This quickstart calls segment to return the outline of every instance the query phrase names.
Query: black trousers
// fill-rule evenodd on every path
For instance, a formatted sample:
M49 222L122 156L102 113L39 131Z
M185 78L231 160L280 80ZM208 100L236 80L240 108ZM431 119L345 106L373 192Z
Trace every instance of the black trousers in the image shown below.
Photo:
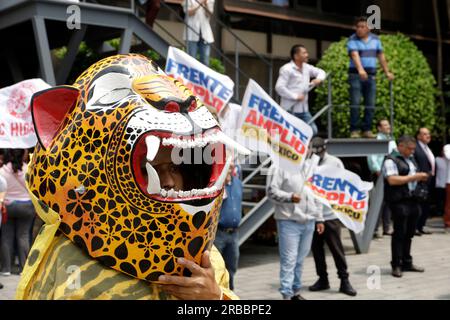
M437 188L435 189L436 195L436 215L438 216L442 216L444 215L444 211L446 196L446 192L445 188Z
M417 225L416 227L418 231L422 231L425 225L430 213L430 204L427 200L426 202L421 202L419 205L420 209L419 214L417 221Z
M418 218L420 214L420 206L418 202L414 200L407 200L396 203L392 203L391 205L393 224L393 232L391 244L392 258L392 262L391 260L392 267L410 266L412 263L411 248L412 238L414 237Z
M324 246L326 242L332 254L338 272L338 277L341 279L347 279L349 275L347 271L347 265L344 250L341 239L341 225L339 219L325 221L325 231L320 236L315 230L312 245L312 250L316 268L317 275L321 278L325 278L328 277Z
M391 221L391 210L389 206L386 202L383 202L381 210L377 224L375 230L379 230L378 229L381 222L384 224L382 224L383 232L386 233L390 231Z

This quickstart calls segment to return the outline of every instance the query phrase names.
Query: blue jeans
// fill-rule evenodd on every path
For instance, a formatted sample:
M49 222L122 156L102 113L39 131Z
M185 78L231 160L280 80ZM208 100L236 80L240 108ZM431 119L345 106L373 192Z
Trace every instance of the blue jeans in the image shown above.
M304 258L307 256L310 251L315 227L315 221L312 220L304 224L299 223L292 220L277 220L277 225L279 241L280 265L280 280L281 286L280 291L284 298L290 298L296 294L301 289L301 277Z
M361 127L362 131L370 131L372 128L372 121L374 113L375 103L376 90L376 86L375 75L369 75L367 80L363 81L358 74L353 74L349 74L350 94L350 131L353 132L358 130L358 124L360 117L360 105L361 95L363 96L365 108L363 122Z
M239 253L239 239L237 230L231 233L226 232L219 229L217 229L216 238L215 236L214 244L221 254L225 262L226 268L229 274L229 278L230 288L232 291L234 288L234 277L236 273L238 267Z
M30 232L35 215L35 211L31 200L27 201L15 200L6 206L7 209L8 219L6 223L2 224L1 229L1 249L0 251L2 266L1 272L11 272L12 265L13 267L15 255L19 257L20 273L24 266L30 249ZM17 244L17 251L15 251L15 244Z
M301 113L293 113L293 115L307 123L312 119L312 116L310 112L303 112ZM317 134L318 130L317 125L314 123L316 122L313 122L309 124L313 131L313 136L315 136Z
M205 42L205 41L201 39L198 41L188 41L188 45L187 50L189 55L197 59L197 53L199 53L200 57L199 61L204 64L204 65L209 66L210 49L210 44Z

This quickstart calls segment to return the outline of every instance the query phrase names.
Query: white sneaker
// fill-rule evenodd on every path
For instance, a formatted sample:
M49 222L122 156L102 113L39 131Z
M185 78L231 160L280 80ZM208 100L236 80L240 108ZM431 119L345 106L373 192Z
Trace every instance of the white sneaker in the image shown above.
M11 274L11 272L0 272L0 275L3 276L10 276Z

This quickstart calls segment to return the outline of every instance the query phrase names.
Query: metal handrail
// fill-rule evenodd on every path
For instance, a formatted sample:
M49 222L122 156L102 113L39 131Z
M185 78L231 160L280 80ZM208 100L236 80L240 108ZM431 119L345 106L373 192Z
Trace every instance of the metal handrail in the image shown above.
M245 42L220 20L213 16L216 22L226 30L234 37L235 41L235 62L228 58L215 44L211 44L211 48L223 59L235 69L235 98L237 102L239 99L239 87L240 83L239 78L239 74L243 75L245 78L250 79L251 77L246 73L239 68L239 63L238 42L242 43L252 53L266 65L270 69L268 70L269 78L268 91L271 96L272 92L273 77L272 72L273 68L272 63L259 54L245 43ZM178 21L183 23L183 24L197 35L201 34L195 30L187 24L180 14L170 7L165 1L161 1L162 5L171 12ZM199 5L203 7L198 0L195 0ZM187 47L184 44L183 47Z
M248 75L235 65L235 63L227 57L221 51L216 45L212 44L211 45L211 46L221 57L222 58L231 65L243 75L248 78L250 79L250 76ZM181 22L188 28L198 35L200 35L200 33L199 33L187 24L181 16L173 9L167 4L166 5L165 1L161 1L161 4L165 6L172 14L174 14L175 18ZM183 47L186 48L186 44L183 44Z
M260 171L268 164L271 162L271 158L269 157L266 159L256 168L242 181L242 184L245 185Z
M236 34L226 25L220 20L219 19L215 19L216 23L217 21L221 27L224 28L233 35L233 37L243 44L248 49L261 60L268 66L271 66L271 62L267 60L248 45ZM202 5L199 0L195 0L199 5L206 9L208 9Z

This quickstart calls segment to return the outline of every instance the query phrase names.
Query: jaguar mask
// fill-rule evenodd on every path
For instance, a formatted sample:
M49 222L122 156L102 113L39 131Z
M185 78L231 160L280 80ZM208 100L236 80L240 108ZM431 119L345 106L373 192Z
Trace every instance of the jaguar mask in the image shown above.
M178 256L200 263L202 253L211 247L216 230L224 183L231 157L226 157L226 149L243 149L223 134L214 117L190 91L179 82L167 76L155 63L140 55L129 54L109 57L94 64L81 75L72 86L60 86L36 93L31 102L33 119L39 142L29 167L27 182L31 193L38 199L40 204L57 212L61 220L59 230L91 256L107 266L134 277L149 281L157 281L160 274L189 275L189 271L177 263ZM182 177L182 186L175 186L169 182L163 186L156 161L170 154L172 160L171 168Z

